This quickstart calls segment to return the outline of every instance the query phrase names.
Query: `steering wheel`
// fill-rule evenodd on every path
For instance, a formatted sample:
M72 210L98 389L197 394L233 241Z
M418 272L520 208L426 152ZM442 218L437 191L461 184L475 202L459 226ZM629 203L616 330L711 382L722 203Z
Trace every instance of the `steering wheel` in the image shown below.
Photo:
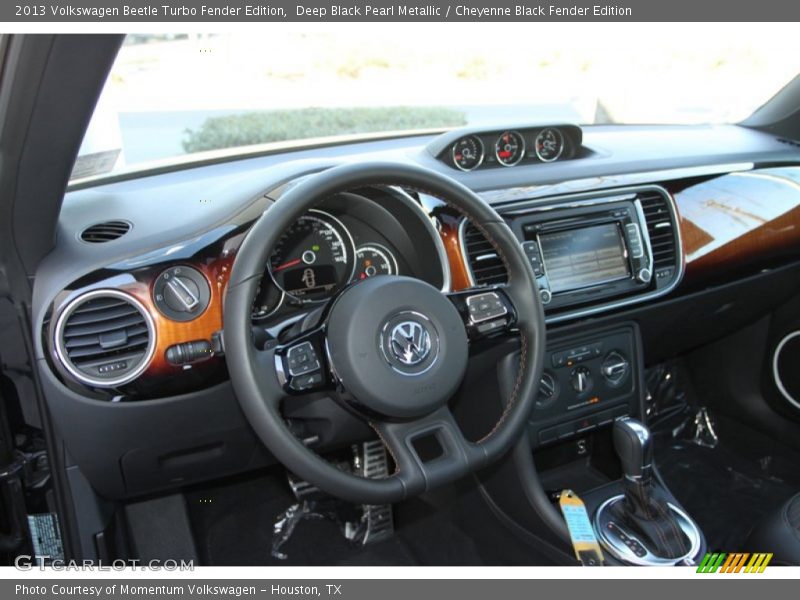
M247 419L268 450L291 471L332 495L356 503L377 504L392 503L421 494L484 467L502 456L521 436L534 405L541 373L545 340L544 317L533 272L519 242L500 216L468 188L445 176L420 167L390 163L362 163L334 167L307 178L280 197L251 228L235 256L224 304L224 339L227 364L234 391ZM493 245L508 272L508 283L445 294L423 281L407 277L383 275L349 285L329 301L317 323L276 347L258 348L254 343L250 318L253 299L272 250L285 231L308 210L335 193L373 185L400 186L440 198L468 218ZM367 478L341 470L309 449L290 432L280 412L281 402L295 395L330 390L348 409L364 418L383 440L396 465L395 473L383 478ZM481 338L519 335L520 363L515 383L500 418L490 433L475 443L465 439L447 404L462 382L468 363L470 344ZM433 435L441 448L439 457L423 461L414 443Z

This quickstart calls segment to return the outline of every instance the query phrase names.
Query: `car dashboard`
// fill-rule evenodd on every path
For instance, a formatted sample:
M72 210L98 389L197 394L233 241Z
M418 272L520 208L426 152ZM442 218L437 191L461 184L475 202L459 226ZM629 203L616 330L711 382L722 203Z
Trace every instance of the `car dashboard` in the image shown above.
M73 187L63 203L57 248L40 266L34 288L34 325L40 333L36 347L48 401L75 460L100 490L111 496L130 495L181 484L212 473L233 472L267 460L239 412L227 379L222 331L225 291L236 252L253 223L291 186L321 170L346 162L372 160L409 162L442 172L468 186L499 212L517 237L534 271L549 328L585 328L591 334L551 354L552 372L558 374L558 360L575 361L570 352L596 351L594 330L633 319L654 340L687 317L687 307L668 317L657 316L667 305L796 264L800 244L800 174L798 149L767 134L741 128L624 128L518 124L495 130L468 130L254 156L182 170ZM382 274L414 276L445 292L504 283L506 274L493 248L467 218L438 197L385 183L332 196L288 228L266 263L252 311L253 335L258 344L277 343L282 331L310 315L345 286ZM629 355L640 351L628 329L609 333ZM663 344L664 353L695 343L689 337ZM606 385L611 394L627 386ZM608 355L585 357L601 363Z

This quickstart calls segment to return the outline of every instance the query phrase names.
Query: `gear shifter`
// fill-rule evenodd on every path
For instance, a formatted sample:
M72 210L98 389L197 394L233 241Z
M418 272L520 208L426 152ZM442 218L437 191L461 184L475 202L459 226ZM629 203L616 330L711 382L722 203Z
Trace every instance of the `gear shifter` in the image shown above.
M649 429L636 419L624 418L615 421L613 429L613 441L615 450L622 464L624 495L609 499L597 512L595 523L600 539L609 551L626 561L642 564L673 564L690 556L694 548L694 536L700 537L696 527L687 515L665 500L653 481L653 446Z
M651 436L648 428L638 421L628 418L615 420L613 431L613 442L615 450L622 464L623 473L626 480L632 482L649 483L652 475L652 457L653 453Z

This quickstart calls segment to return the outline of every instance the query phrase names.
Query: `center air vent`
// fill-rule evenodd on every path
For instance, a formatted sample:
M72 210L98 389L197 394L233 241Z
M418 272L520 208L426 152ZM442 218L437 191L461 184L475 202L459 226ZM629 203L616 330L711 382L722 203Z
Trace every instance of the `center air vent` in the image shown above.
M493 246L471 222L465 220L462 225L461 238L464 244L464 249L475 285L486 285L503 283L507 282L507 273L503 264Z
M95 224L83 230L80 237L83 241L91 243L103 243L115 240L123 236L131 229L131 225L127 221L117 220L113 220Z
M675 226L667 198L661 193L657 191L640 192L637 196L641 204L647 226L654 262L653 272L658 273L660 269L674 268L678 267L678 253L676 249L676 239Z
M116 290L97 290L82 295L70 302L57 319L55 331L55 347L58 360L75 378L86 384L99 387L112 387L121 385L134 379L147 367L155 348L155 338L152 320L144 307L132 296Z

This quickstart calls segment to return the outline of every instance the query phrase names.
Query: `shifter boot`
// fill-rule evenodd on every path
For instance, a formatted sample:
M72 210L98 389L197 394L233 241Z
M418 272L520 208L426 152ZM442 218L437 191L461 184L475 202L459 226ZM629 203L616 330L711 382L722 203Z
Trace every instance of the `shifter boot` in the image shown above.
M689 553L691 546L690 541L677 522L674 514L665 501L657 497L650 482L632 481L626 480L624 499L614 504L610 509L618 526L628 534L634 536L654 555L666 559L679 558Z

